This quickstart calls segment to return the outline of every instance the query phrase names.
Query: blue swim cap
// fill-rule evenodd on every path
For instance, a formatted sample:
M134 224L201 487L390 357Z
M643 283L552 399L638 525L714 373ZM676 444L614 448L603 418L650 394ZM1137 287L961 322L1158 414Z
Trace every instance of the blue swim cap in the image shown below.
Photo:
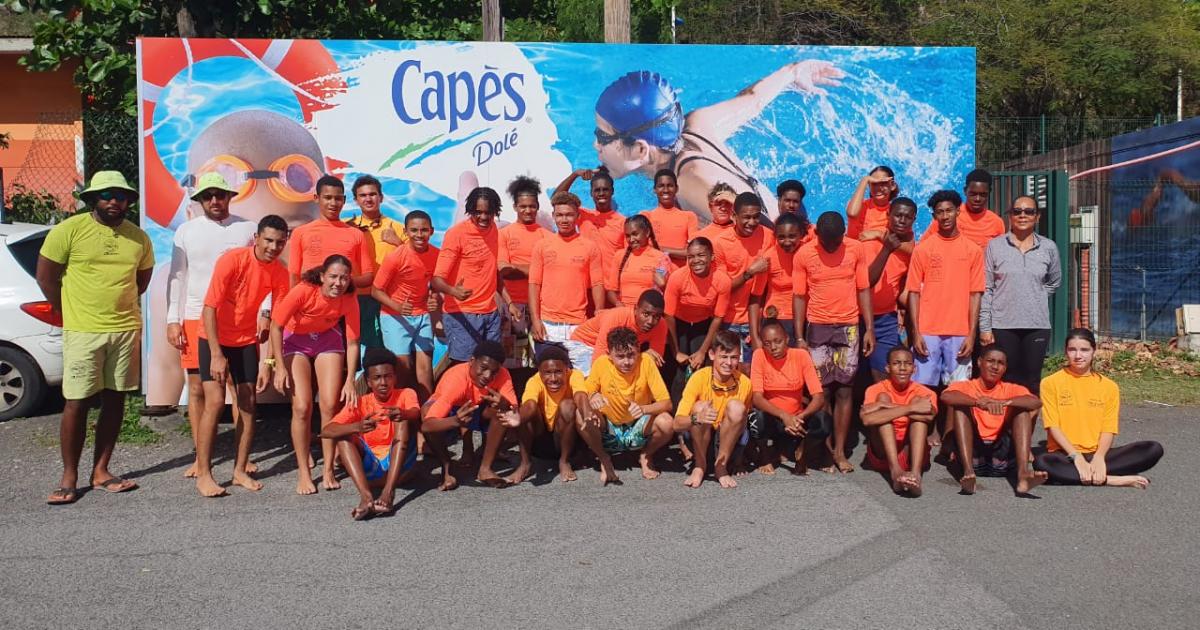
M613 126L615 137L627 139L641 139L658 148L677 150L684 122L681 106L671 85L657 73L643 70L629 73L616 80L603 91L598 99L595 112Z

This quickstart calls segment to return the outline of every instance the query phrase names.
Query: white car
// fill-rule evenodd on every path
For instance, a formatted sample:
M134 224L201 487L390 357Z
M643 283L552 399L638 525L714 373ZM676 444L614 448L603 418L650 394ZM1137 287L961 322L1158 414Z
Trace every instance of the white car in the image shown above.
M50 388L61 385L63 372L61 323L51 313L50 306L37 284L35 277L38 254L50 226L22 223L0 224L0 240L5 244L0 249L0 361L0 421L29 415L41 407Z

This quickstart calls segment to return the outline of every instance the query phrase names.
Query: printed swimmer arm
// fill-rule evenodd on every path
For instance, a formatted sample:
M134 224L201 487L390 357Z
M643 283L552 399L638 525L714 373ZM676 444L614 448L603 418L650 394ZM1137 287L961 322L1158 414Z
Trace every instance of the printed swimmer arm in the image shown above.
M764 108L788 88L817 95L827 94L822 86L838 87L845 74L829 62L813 60L789 63L744 89L731 99L695 110L687 115L687 128L712 140L722 142L744 125L761 114Z
M594 169L580 168L569 173L553 190L554 192L563 191L569 191L575 180L581 178L585 181L590 181L596 172Z

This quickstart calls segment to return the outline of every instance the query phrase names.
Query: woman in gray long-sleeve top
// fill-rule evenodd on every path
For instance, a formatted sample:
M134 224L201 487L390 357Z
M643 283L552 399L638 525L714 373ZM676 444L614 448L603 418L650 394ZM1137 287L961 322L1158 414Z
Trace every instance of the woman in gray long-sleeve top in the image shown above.
M1008 354L1008 371L1004 379L1026 386L1035 396L1039 393L1042 367L1051 335L1051 326L1048 297L1061 285L1061 269L1058 248L1051 239L1035 234L1040 214L1035 199L1024 196L1016 199L1009 210L1010 232L990 240L985 250L985 272L986 288L981 302L979 329L981 342L985 345L995 343Z

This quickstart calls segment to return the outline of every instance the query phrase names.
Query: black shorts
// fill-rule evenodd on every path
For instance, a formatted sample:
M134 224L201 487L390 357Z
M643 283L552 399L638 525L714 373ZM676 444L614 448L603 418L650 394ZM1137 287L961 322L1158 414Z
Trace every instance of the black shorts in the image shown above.
M764 439L768 438L779 440L796 439L786 432L783 421L777 417L759 410L754 410L750 415L748 425L751 439ZM824 411L820 411L805 419L806 436L815 439L823 439L832 434L832 416Z
M227 372L229 381L235 384L254 384L258 377L259 360L257 343L240 347L220 346L228 362ZM201 339L199 345L199 372L202 382L210 382L214 380L211 375L211 356L207 340Z

